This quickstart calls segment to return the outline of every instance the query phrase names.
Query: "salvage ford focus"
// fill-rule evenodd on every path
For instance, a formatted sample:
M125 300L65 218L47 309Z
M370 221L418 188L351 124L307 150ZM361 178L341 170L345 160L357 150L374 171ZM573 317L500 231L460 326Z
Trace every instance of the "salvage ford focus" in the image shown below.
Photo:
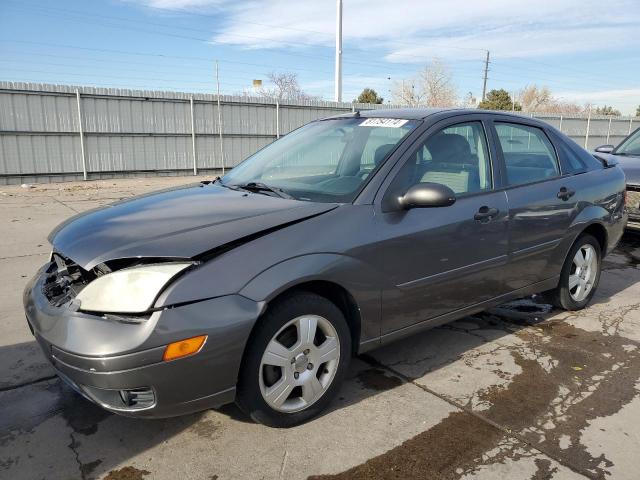
M534 119L475 110L378 110L314 121L260 150L221 179L133 198L68 220L51 232L52 256L25 289L24 302L28 324L59 376L92 401L113 412L142 417L172 416L235 402L255 420L271 426L291 426L309 420L324 409L337 392L353 356L386 343L513 299L542 292L558 307L571 310L583 308L593 296L599 281L602 259L617 243L625 227L625 177L619 168L602 163L552 127Z

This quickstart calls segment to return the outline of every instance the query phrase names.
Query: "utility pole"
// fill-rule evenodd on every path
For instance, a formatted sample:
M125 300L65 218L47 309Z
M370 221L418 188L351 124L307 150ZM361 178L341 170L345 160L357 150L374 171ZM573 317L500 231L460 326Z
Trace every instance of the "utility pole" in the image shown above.
M487 49L486 55L483 84L482 97L482 101L484 101L486 97L486 88L487 84L489 67L490 59L490 53Z
M224 150L223 145L222 118L221 114L220 95L219 70L218 59L215 63L216 71L217 97L218 123L219 134L220 152L221 163L222 171L222 175L226 174L225 173Z
M336 30L336 41L335 64L335 96L334 98L336 102L342 102L342 16L343 4L342 0L337 0Z

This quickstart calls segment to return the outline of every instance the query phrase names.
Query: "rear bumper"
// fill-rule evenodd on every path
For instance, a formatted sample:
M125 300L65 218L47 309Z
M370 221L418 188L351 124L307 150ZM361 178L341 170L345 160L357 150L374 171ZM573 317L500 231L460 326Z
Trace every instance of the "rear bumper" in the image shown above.
M628 218L626 226L627 229L634 230L640 230L640 214L636 214L634 211L634 213L630 213L628 214Z
M627 224L627 228L633 230L640 230L640 186L627 184L627 189L626 193L627 201L627 211L629 216Z
M109 411L130 416L145 417L169 417L216 407L233 401L235 397L235 386L243 352L252 327L261 310L261 305L239 295L233 295L206 300L153 313L148 319L136 324L126 323L56 307L50 304L42 292L42 277L40 274L29 283L24 293L25 314L30 327L44 353L62 379L87 398ZM162 356L166 345L171 342L204 334L208 336L204 347L197 354L171 361L163 361ZM131 406L129 392L136 392L145 401Z

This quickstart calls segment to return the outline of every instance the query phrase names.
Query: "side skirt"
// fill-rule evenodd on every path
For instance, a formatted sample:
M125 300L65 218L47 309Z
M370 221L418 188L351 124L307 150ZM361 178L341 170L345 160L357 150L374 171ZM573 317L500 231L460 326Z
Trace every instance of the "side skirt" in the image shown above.
M553 289L558 285L559 277L553 277L551 278L525 287L494 298L490 300L476 304L441 315L395 331L384 335L378 338L361 343L358 353L362 353L415 334L459 319L485 310L512 300Z

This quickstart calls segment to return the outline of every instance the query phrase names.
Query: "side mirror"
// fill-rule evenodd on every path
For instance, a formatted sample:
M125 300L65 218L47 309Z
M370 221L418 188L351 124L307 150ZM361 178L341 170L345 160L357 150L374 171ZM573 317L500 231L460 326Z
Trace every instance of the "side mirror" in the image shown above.
M456 200L455 193L447 186L442 184L425 182L417 184L411 187L403 196L399 198L399 203L402 208L406 210L414 208L421 208L444 207L452 205Z
M601 153L610 154L614 149L615 147L616 146L607 144L608 145L602 145L596 148L595 151Z

